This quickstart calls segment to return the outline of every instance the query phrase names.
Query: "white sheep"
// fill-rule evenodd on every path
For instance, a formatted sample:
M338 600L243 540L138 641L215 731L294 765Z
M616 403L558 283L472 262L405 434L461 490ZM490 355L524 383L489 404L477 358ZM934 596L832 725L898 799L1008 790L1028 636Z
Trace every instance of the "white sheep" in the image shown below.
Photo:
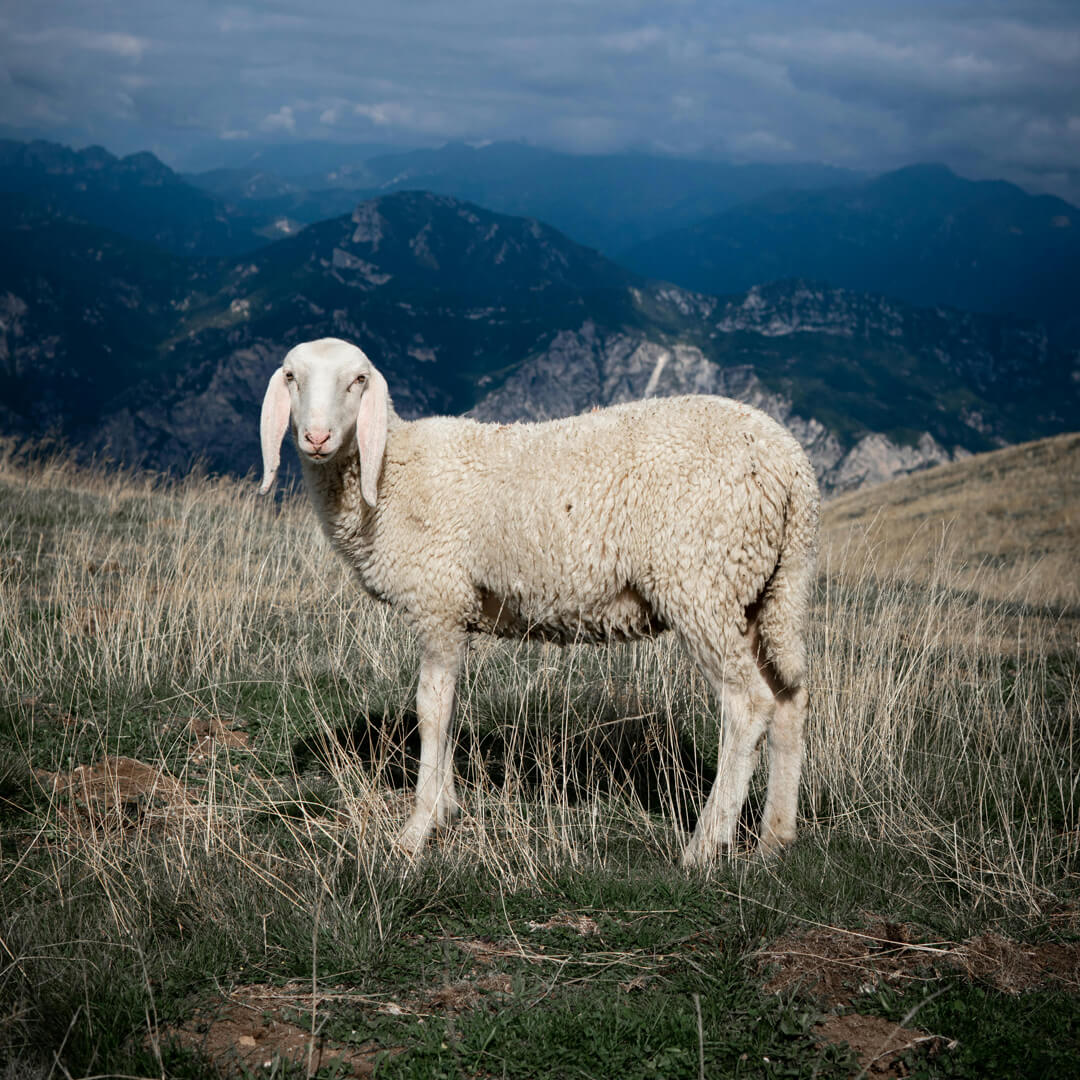
M794 840L806 707L804 634L816 555L819 501L813 470L795 438L762 412L728 399L704 396L642 400L558 421L501 425L444 417L405 422L394 413L384 379L358 347L330 338L297 345L270 379L262 407L263 494L270 490L278 470L281 440L291 421L308 493L334 548L352 565L367 593L401 608L419 636L422 656L416 704L422 743L414 810L398 839L403 848L416 853L434 828L448 823L457 810L450 737L455 687L470 631L570 642L633 639L672 629L680 636L722 703L723 733L716 779L683 857L684 866L705 863L733 841L762 737L768 732L770 769L759 842L766 852Z

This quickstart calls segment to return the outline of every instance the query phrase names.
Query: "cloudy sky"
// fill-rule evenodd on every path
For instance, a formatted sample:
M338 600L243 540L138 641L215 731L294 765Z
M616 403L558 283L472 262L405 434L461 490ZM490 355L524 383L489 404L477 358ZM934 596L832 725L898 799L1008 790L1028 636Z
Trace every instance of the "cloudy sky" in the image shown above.
M41 136L80 146L96 142L119 154L149 148L173 165L186 166L216 144L235 161L238 149L266 140L320 139L433 146L449 139L525 139L536 144L589 152L633 147L710 154L741 161L814 160L876 171L916 161L943 161L966 176L999 176L1080 202L1080 2L1076 0L823 0L757 0L735 3L724 0L399 0L390 3L365 0L258 0L241 6L194 0L0 0L0 135Z

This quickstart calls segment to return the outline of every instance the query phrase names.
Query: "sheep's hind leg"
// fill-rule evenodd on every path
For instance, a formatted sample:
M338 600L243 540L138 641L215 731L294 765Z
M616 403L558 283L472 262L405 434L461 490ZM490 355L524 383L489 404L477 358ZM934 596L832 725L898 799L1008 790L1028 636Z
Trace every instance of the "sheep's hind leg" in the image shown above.
M809 696L803 686L793 690L780 690L776 696L776 708L769 730L769 774L767 791L761 826L760 850L764 854L769 854L794 841L796 834L796 819L799 784L804 752L804 729Z
M718 671L714 662L700 664L721 702L722 734L716 779L699 817L696 829L683 854L682 865L688 867L708 864L725 848L730 850L734 843L740 815L758 759L758 746L768 726L774 698L747 653L729 657Z
M463 642L427 644L423 651L417 695L417 711L421 742L415 809L397 838L398 845L411 855L418 852L435 827L448 824L458 809L453 772L453 756L451 734L455 689L463 653Z

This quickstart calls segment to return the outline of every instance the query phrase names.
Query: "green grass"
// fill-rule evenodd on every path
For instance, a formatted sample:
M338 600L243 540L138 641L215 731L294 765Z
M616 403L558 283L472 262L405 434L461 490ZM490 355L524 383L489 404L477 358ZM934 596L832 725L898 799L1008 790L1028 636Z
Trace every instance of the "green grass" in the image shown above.
M391 613L365 601L316 535L303 503L265 504L230 482L194 478L176 485L0 461L0 635L5 657L0 696L0 1077L215 1075L226 1066L170 1039L216 1009L286 1020L325 1052L361 1047L383 1076L689 1077L706 1076L848 1076L859 1072L854 1051L817 1040L814 1022L839 1007L799 987L773 994L759 953L782 936L824 926L859 930L878 918L915 927L921 941L963 943L986 931L1065 946L1076 938L1080 669L1061 608L1003 606L964 585L942 558L916 580L881 567L823 572L814 614L812 710L799 842L775 863L744 852L702 874L684 874L676 862L716 759L717 718L701 678L671 639L605 650L477 642L460 685L457 766L464 797L464 817L412 866L392 849L412 769L416 645ZM981 1068L1051 1076L1075 1048L1076 988L1058 981L1014 999L954 974L947 992L922 1006L912 1023L959 1041L955 1049L910 1059L926 1075L978 1075ZM165 786L122 795L78 786L70 770L121 757L139 760ZM917 1001L885 991L866 1006L899 1021ZM191 719L232 732L238 745L197 741ZM273 1075L305 1075L306 1061L274 1059ZM273 1005L243 1006L260 986ZM1024 1039L1051 1049L1024 1056Z
M902 1057L912 1077L976 1078L1015 1076L1055 1078L1076 1075L1080 1037L1080 997L1075 993L1039 990L1010 994L954 978L926 993L903 995L887 993L865 1007L891 1020L919 1026L931 1032L948 1032L946 1043L909 1051Z

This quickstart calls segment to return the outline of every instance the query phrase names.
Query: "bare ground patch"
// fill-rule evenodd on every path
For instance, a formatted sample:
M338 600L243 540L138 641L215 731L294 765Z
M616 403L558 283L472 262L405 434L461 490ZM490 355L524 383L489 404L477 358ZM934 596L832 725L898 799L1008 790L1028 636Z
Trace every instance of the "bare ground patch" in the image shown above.
M192 717L183 724L195 741L190 752L190 760L197 764L205 762L217 749L250 750L250 741L247 734L230 726L217 716L208 717Z
M326 1037L321 1031L323 1017L336 1006L346 1005L368 1015L452 1018L477 1009L496 1010L513 991L509 974L490 973L417 988L404 995L366 995L334 990L320 991L313 997L310 987L296 982L278 986L259 984L235 988L225 999L199 1007L189 1019L161 1031L161 1042L196 1052L225 1074L241 1074L246 1070L264 1072L283 1062L298 1065L310 1072L335 1064L342 1076L370 1076L381 1058L401 1053L406 1047L384 1045L375 1039L348 1043ZM304 1026L296 1021L309 1017L315 1022Z
M776 992L800 988L834 1005L852 1005L859 996L884 985L903 990L912 983L934 981L944 974L959 974L987 983L1004 992L1015 993L1043 988L1080 989L1080 942L1021 944L989 931L962 944L919 942L917 933L907 925L880 921L859 932L828 928L816 928L782 938L758 955L762 967L777 965L777 969L765 987Z
M846 1013L828 1017L815 1026L819 1040L837 1044L846 1043L856 1056L864 1072L872 1076L901 1077L907 1076L907 1069L898 1058L907 1051L928 1043L937 1046L946 1042L943 1038L918 1029L907 1028L880 1017L863 1015L856 1013Z
M774 969L764 988L776 992L800 990L821 999L828 1008L838 1010L815 1026L820 1040L849 1045L867 1074L898 1077L907 1075L900 1054L925 1044L937 1049L949 1042L942 1036L858 1013L859 999L885 986L903 992L920 983L933 983L947 975L958 974L1012 994L1047 988L1080 991L1080 942L1025 944L988 932L963 943L920 943L912 927L880 920L860 933L823 926L783 937L757 955L761 969Z
M171 812L182 810L188 803L188 794L183 784L163 769L129 757L109 755L93 765L80 765L68 772L52 773L38 769L35 774L39 782L51 795L67 797L69 810L65 815L75 824L78 818L95 826L141 824L153 819L165 820Z
M375 1042L349 1046L311 1033L288 1018L287 1013L294 1014L305 1002L298 996L284 998L281 991L255 986L238 989L227 1000L198 1009L190 1019L161 1031L161 1042L181 1047L198 1054L223 1073L237 1075L271 1071L282 1063L304 1066L310 1075L322 1067L336 1063L342 1075L365 1077L373 1074L378 1055L389 1052Z

